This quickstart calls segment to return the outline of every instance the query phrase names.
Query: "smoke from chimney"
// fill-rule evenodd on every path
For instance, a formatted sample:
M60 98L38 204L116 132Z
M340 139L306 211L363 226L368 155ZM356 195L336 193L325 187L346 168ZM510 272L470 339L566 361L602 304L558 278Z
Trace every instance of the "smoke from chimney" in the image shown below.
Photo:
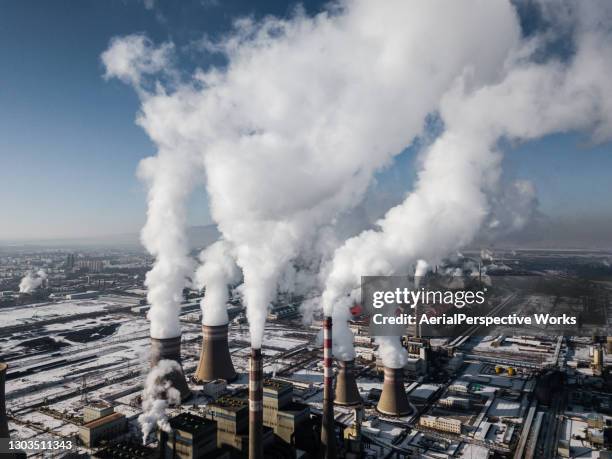
M172 387L179 391L181 400L187 399L191 394L185 378L181 363L181 336L173 338L159 339L151 338L151 368L155 368L160 362L169 361L176 363L173 370L164 375L164 380L168 381Z
M206 326L219 326L227 324L229 320L227 312L228 286L239 281L240 277L240 272L231 254L230 244L224 240L219 240L211 245L201 252L199 257L201 264L196 271L194 281L195 286L199 289L205 288L205 295L201 301L202 319L202 324Z
M41 286L47 278L46 272L42 268L36 272L32 271L28 272L21 280L19 285L19 289L20 293L31 293Z

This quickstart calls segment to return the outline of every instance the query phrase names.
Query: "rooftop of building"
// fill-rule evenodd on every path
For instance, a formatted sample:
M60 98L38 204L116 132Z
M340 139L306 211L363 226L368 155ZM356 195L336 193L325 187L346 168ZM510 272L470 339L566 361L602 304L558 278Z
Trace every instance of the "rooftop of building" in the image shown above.
M106 402L99 400L97 401L93 401L89 403L86 407L87 408L103 409L112 407L112 405Z
M270 378L264 378L263 385L264 389L271 389L279 391L279 392L285 390L290 389L293 387L291 383L281 380Z
M184 412L170 419L169 422L172 429L179 430L193 434L203 429L212 428L216 429L216 422L204 418L187 412Z
M95 453L93 457L100 459L112 459L116 458L121 459L135 459L139 458L146 459L155 457L157 454L155 449L144 446L138 443L124 442L120 442L109 446Z
M307 404L292 401L292 402L287 403L286 405L279 409L280 411L281 412L294 414L298 414L310 408L311 407Z
M223 396L218 399L214 402L208 405L211 408L216 407L220 407L226 410L231 411L238 411L244 409L248 407L248 402L246 399L242 398L227 396Z
M93 429L103 425L125 417L122 413L113 413L108 415L92 421L83 425L83 427L89 429Z

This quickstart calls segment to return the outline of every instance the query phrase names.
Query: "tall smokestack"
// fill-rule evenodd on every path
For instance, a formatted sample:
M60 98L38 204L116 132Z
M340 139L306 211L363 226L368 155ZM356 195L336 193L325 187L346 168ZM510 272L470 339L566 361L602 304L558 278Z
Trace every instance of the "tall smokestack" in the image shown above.
M340 360L337 361L338 365L338 370L336 380L335 398L334 403L338 405L349 406L355 406L361 404L362 400L358 389L355 377L355 367L354 365L355 359L346 361Z
M403 368L392 368L384 367L384 381L382 393L376 410L383 414L391 416L404 416L409 414L411 410L405 390L403 380L404 382Z
M263 459L263 366L261 349L252 348L251 352L249 376L249 459Z
M219 379L224 379L227 381L232 381L237 377L230 355L228 343L228 324L223 325L214 326L202 325L203 339L200 360L194 377L197 382L208 381Z
M154 368L162 360L170 360L175 362L180 366L180 370L174 371L165 376L172 386L179 391L182 401L186 400L191 394L185 378L181 363L181 336L163 339L151 338L151 368Z
M6 363L0 362L0 439L9 438L8 418L6 414L5 393L5 386L6 374L8 366Z
M335 430L334 412L333 403L333 386L332 353L332 317L326 316L323 323L324 362L324 390L322 419L321 438L321 443L323 450L323 457L327 459L336 458L336 453Z

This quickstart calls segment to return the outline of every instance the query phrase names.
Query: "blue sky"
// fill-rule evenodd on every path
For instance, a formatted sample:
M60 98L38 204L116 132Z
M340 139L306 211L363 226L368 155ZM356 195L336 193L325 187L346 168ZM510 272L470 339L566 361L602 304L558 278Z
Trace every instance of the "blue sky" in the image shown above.
M144 2L126 0L82 1L21 1L3 2L0 7L0 180L1 212L0 239L16 239L94 236L138 231L144 222L146 207L144 189L134 175L140 158L154 154L156 149L134 121L140 103L133 90L117 80L104 81L100 56L113 36L143 31L155 42L171 39L179 46L186 46L206 34L213 36L225 32L234 18L245 15L288 14L296 4L279 1L222 1L164 2L148 9ZM549 217L567 220L598 217L612 221L612 148L610 144L593 146L577 135L566 134L552 136L520 146L506 156L506 169L517 178L531 179L536 183L542 212ZM373 192L400 193L408 189L414 176L414 154L404 154L392 170L381 173ZM192 201L191 224L210 224L203 190ZM313 12L322 7L315 2L305 2L306 11Z

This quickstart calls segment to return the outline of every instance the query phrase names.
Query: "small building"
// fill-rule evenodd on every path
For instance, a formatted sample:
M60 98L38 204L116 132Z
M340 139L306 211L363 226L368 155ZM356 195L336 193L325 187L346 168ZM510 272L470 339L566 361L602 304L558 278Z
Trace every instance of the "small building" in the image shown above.
M85 446L90 447L94 447L98 445L101 440L106 440L114 438L126 432L127 430L127 419L122 413L113 413L94 420L79 427L79 437Z
M227 388L227 382L222 379L215 380L204 383L202 390L203 393L215 399L219 398L222 395L226 392Z
M430 384L421 384L409 393L409 397L411 401L416 402L424 403L432 400L435 395L440 389L440 385Z
M86 423L102 418L111 414L114 412L113 406L109 404L104 402L99 401L97 402L93 402L83 408L83 422Z
M469 387L470 383L468 381L460 380L456 381L448 387L449 391L460 393L468 393L469 391Z
M410 378L415 379L426 374L426 363L424 359L420 357L408 357L406 363L404 367L404 374Z
M194 415L190 413L184 412L170 419L169 423L172 430L168 433L160 429L158 432L158 436L160 457L168 459L192 459L203 458L217 449L217 423L213 421Z
M464 410L468 410L471 406L471 402L469 398L463 397L449 396L439 400L439 404L444 407L451 408L458 408Z
M85 292L82 292L67 294L66 297L67 300L74 300L89 299L93 299L98 297L99 296L99 292L95 291L89 291Z
M419 425L436 430L453 433L460 434L461 432L461 421L451 418L431 416L427 415L422 415L419 421Z

